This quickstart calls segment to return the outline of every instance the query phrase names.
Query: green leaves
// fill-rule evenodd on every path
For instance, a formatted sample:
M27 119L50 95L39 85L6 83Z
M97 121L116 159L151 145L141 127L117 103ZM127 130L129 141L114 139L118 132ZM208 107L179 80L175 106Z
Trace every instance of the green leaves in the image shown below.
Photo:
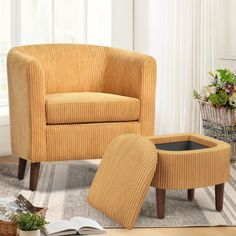
M14 222L18 227L20 229L24 231L29 231L38 230L38 229L40 230L44 228L45 224L47 224L44 217L35 213L20 213L22 214L17 214L12 217L12 222Z
M236 76L228 69L218 69L217 72L219 73L221 82L225 83L234 84L236 83Z
M214 105L219 107L224 106L227 104L228 100L229 99L227 93L226 95L225 91L221 90L219 92L215 94L211 94L209 97L209 101Z
M194 98L202 101L211 103L213 106L221 108L225 108L236 109L236 74L235 74L228 69L219 69L215 72L217 73L209 72L210 77L211 76L210 80L210 84L203 87L200 93L200 95L197 91L193 90L193 96Z
M208 72L214 79L216 75L211 71Z
M199 93L195 90L193 92L193 98L196 99L200 99L201 97Z

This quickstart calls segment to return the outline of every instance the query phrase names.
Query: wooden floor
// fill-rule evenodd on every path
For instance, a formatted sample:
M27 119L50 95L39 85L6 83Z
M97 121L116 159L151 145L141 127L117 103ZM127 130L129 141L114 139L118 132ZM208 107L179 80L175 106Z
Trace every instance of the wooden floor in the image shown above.
M166 236L189 236L193 235L202 236L236 236L236 227L199 227L193 228L195 227L190 227L188 228L146 228L129 230L121 229L107 229L107 236L159 236L157 235ZM6 156L8 157L0 157L0 164L3 163L15 163L18 161L16 157L10 156Z

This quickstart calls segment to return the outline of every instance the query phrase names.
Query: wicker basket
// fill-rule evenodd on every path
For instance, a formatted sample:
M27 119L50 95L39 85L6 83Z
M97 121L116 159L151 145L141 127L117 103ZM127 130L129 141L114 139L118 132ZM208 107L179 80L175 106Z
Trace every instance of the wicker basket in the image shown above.
M8 222L0 221L0 235L3 236L16 236L17 234L17 229L16 225L10 222Z
M231 160L234 161L236 160L236 109L231 110L229 109L220 109L213 106L206 102L199 101L200 107L200 109L203 122L203 126L204 134L211 137L221 140L230 144L231 146Z
M15 224L11 222L8 222L0 221L0 236L17 236L18 234L17 228ZM30 212L39 214L43 216L47 215L46 214L47 208L37 207L33 206L30 202L21 195L20 194L17 198Z

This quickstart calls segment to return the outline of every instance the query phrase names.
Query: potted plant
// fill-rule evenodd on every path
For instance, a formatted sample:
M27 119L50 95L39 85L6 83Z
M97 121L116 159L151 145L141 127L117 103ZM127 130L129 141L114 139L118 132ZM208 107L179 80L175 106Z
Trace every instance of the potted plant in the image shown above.
M219 69L214 73L209 71L210 77L210 83L202 88L200 93L194 90L194 98L198 100L200 105L200 109L203 122L203 128L205 135L213 137L231 144L231 157L233 160L236 152L236 74L228 69Z
M204 86L201 92L202 93L199 93L194 90L194 98L195 98L201 101L206 102L218 108L227 108L232 109L236 108L236 75L228 69L218 69L216 73L210 72L209 73L211 77L210 80L210 84L206 86Z
M21 213L19 214L14 214L12 218L12 221L16 224L20 231L19 232L19 236L40 236L40 230L44 229L45 224L47 223L42 215L35 213Z

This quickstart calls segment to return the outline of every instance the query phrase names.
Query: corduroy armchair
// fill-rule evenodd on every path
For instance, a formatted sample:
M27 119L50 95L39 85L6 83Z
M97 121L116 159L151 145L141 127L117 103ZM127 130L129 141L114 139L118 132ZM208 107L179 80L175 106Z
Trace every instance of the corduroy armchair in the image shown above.
M154 123L156 69L155 60L148 56L123 50L107 47L87 45L63 44L50 44L46 45L36 45L15 47L9 51L7 63L8 72L9 97L12 152L19 157L18 179L23 179L27 160L31 161L30 184L30 190L36 190L40 166L40 162L89 159L101 158L106 147L113 138L124 133L134 133L144 135L153 135Z

